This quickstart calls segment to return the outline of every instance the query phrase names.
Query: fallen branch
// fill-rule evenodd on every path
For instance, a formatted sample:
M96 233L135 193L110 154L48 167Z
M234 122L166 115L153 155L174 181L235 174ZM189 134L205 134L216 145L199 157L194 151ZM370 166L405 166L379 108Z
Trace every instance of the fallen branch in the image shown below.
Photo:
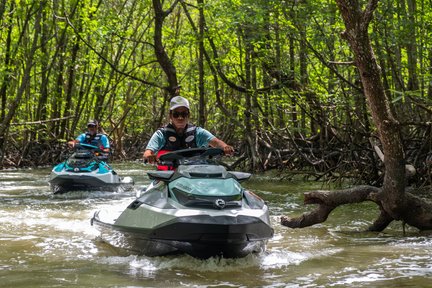
M377 204L376 196L381 190L380 188L365 185L343 190L333 191L325 191L321 190L306 192L304 195L304 204L318 204L318 207L313 211L305 213L301 217L292 218L284 216L281 217L281 225L293 228L301 228L324 222L328 217L332 210L341 205L345 204L358 203L366 201L373 201Z
M381 211L379 216L367 230L370 231L382 231L394 220L402 220L407 224L416 227L421 230L428 230L432 229L431 215L432 207L432 203L411 193L405 192L404 201L407 205L402 209L403 213L396 218L385 211L382 205L385 201L382 194L382 189L377 187L364 185L342 190L332 191L325 191L321 190L306 192L304 195L304 204L318 204L317 208L298 217L292 218L285 216L281 216L281 225L291 228L303 228L326 221L330 213L337 207L345 204L360 203L366 201L371 201L377 204Z

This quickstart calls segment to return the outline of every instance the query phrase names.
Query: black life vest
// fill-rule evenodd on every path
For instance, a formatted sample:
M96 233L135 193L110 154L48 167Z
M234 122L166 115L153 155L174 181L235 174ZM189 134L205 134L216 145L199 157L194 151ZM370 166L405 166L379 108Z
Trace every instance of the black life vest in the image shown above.
M160 128L164 136L165 140L165 145L160 149L163 150L174 151L176 150L190 148L197 148L196 137L196 126L188 123L182 136L177 134L173 125L169 124L164 127Z
M99 147L103 147L103 144L101 139L103 135L104 134L100 134L92 135L91 134L87 132L85 136L85 138L84 143L87 144Z

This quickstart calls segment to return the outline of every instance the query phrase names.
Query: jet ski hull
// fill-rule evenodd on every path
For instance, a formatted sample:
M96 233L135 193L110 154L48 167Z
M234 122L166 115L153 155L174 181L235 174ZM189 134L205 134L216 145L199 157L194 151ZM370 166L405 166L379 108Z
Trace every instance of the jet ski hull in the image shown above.
M240 258L252 253L258 253L264 251L266 242L273 234L273 230L268 224L257 218L243 215L235 216L218 216L214 217L206 215L201 215L178 217L168 221L152 229L129 227L116 225L104 222L100 218L96 212L92 220L92 225L97 225L102 234L102 238L114 246L118 245L126 249L141 254L149 256L160 256L179 253L184 254L188 254L194 257L204 259L215 256L222 256L226 258Z
M90 191L107 191L112 192L117 191L120 187L127 186L131 185L133 183L126 183L120 182L119 176L113 175L98 175L95 173L75 173L52 173L49 182L50 186L54 193L63 193L71 191L77 191L81 190Z
M55 166L50 175L50 178L48 182L54 194L59 194L74 191L100 191L115 192L119 190L119 189L128 190L132 189L134 182L131 177L121 177L105 163L99 164L99 168L95 170L82 172L78 170L77 172L73 171L66 171L66 163L62 163L56 166Z
M117 174L106 161L107 156L103 154L99 148L95 146L83 143L79 143L77 146L77 150L65 161L54 166L50 175L49 183L54 193L61 193L79 190L88 190L117 191L119 187L129 189L134 185L132 178L129 177L121 178Z

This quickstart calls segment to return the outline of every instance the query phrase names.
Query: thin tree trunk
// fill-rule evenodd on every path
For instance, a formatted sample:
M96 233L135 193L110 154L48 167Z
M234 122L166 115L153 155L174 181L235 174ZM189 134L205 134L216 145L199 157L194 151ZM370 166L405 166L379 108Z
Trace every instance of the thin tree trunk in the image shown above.
M199 108L198 123L200 127L205 127L206 118L205 109L205 93L204 86L205 88L204 81L204 6L204 0L199 0L197 1L199 12L199 31L198 40L199 46L198 48L199 52L198 65L199 83L198 87L199 95Z
M40 95L40 99L37 107L35 120L39 121L40 120L45 120L47 116L47 111L48 89L49 77L52 66L49 65L50 54L49 47L47 47L48 40L49 36L49 27L47 21L46 12L44 8L43 15L43 23L41 39L41 55L42 53L41 62L41 76Z
M415 14L417 9L416 6L416 0L407 0L408 8L407 15L408 25L405 26L410 30L405 34L408 35L406 49L407 47L408 69L408 78L407 89L411 91L415 91L419 89L419 83L417 73L417 47L416 28L417 26L415 18Z
M12 37L11 37L13 26L11 22L12 17L8 17L9 21L7 32L5 48L5 54L4 61L3 66L4 64L5 70L3 80L1 84L0 91L1 106L0 121L2 123L5 118L6 113L7 97L7 92L8 86L10 82L10 75L11 71L10 67L11 59L11 47ZM14 2L11 2L10 13L14 10ZM1 9L4 10L4 8Z
M72 110L72 100L74 91L75 69L77 59L77 55L80 47L78 40L75 41L77 42L73 45L72 50L70 62L67 73L67 87L65 92L66 100L64 108L63 117L70 117ZM59 135L60 138L64 138L69 136L67 131L70 130L65 128L68 126L69 120L64 120L61 125L61 129Z
M162 32L165 19L168 16L178 3L178 1L176 0L168 10L164 11L163 8L163 2L160 0L152 0L155 15L154 40L154 49L156 57L163 71L164 71L168 81L168 85L167 89L170 96L175 96L176 92L178 89L178 82L177 78L176 69L168 55L165 50L163 42L163 34Z
M34 32L32 45L26 57L23 75L22 77L20 86L14 99L8 106L8 111L0 125L0 151L4 151L6 144L7 137L7 133L10 124L19 106L27 87L30 83L30 75L34 62L35 54L38 48L38 43L41 32L41 25L42 11L46 1L40 1L37 9L34 27ZM33 6L36 2L36 0L30 8L26 21L33 15L32 10ZM0 159L0 167L3 167L2 159Z

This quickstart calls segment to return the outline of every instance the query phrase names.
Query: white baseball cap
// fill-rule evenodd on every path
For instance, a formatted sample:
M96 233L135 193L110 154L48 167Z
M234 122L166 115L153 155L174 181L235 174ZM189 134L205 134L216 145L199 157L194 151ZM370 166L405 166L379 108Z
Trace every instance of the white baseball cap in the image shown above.
M173 110L179 107L187 107L185 108L190 109L189 106L189 101L185 98L180 96L176 96L172 98L170 102L170 110Z

